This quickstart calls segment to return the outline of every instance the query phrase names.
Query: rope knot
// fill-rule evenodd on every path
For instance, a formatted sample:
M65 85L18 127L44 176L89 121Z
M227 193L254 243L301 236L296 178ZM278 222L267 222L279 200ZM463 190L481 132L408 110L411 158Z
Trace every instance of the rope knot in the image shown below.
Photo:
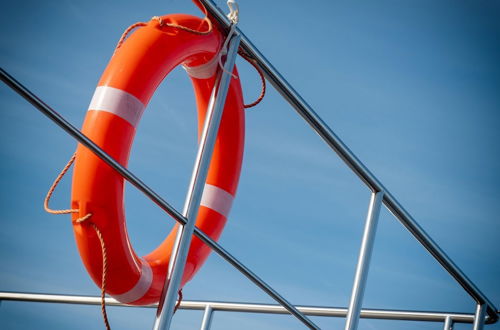
M90 218L91 218L92 214L93 213L90 213L86 214L86 215L75 220L74 222L80 224L84 222Z
M153 20L157 20L160 27L163 27L164 23L162 18L159 16L154 16L150 19Z
M229 14L227 15L228 19L233 23L231 24L237 24L239 20L239 8L238 3L234 0L228 0L227 3L228 6L230 10Z

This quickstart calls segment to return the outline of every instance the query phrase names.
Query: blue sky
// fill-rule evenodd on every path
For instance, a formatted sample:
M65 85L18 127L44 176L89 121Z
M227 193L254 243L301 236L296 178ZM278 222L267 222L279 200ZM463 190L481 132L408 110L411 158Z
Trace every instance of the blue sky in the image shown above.
M499 211L500 157L500 92L500 3L493 1L363 1L359 2L309 1L240 1L240 27L270 61L396 197L459 266L496 305L500 305ZM247 112L247 133L244 163L238 195L220 243L293 303L303 305L347 306L370 192L271 87L261 105ZM68 216L51 216L43 212L42 200L53 179L74 151L76 143L3 84L0 88L1 193L0 290L95 295L99 292L84 270L76 249ZM177 12L199 14L190 1L76 1L10 2L1 11L0 64L76 126L80 126L97 82L123 30L131 24L158 15ZM473 312L474 303L384 208L381 215L364 303L365 307ZM196 136L194 102L189 80L179 68L166 79L153 98L139 126L129 168L176 207L181 210L195 154ZM0 324L6 329L85 329L102 327L99 308L3 302L0 308ZM184 288L185 299L273 302L266 295L214 254L191 283ZM168 232L173 222L130 186L126 190L127 220L132 243L140 255L154 248ZM212 329L293 329L304 328L292 317L216 312ZM116 329L151 328L155 310L109 308L111 325ZM361 320L360 329L442 329L440 324ZM247 100L253 100L259 93L259 79L251 67L240 59L238 63ZM194 329L201 323L201 312L179 312L174 319L174 329ZM64 209L69 203L69 176L58 189L52 205ZM342 319L312 318L324 329L342 328ZM485 329L500 329L498 323Z

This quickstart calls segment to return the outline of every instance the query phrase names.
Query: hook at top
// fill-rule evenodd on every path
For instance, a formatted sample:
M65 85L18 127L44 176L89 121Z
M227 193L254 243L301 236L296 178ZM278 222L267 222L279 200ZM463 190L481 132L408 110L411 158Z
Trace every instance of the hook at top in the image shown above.
M237 0L227 0L227 4L230 10L229 14L227 16L231 22L231 23L236 25L238 23L239 17L239 7L237 2L235 1Z

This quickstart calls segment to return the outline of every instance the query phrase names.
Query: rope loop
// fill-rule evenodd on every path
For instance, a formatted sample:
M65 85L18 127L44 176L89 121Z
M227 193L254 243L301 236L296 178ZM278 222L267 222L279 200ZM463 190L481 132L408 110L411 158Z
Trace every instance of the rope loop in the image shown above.
M208 17L208 13L205 6L201 5L203 6L203 11L205 15L203 21L207 23L208 27L206 31L201 31L187 27L182 25L174 24L166 22L159 16L155 16L150 19L152 20L157 20L160 27L169 27L174 28L198 35L205 35L210 34L213 30L213 26L212 22ZM128 27L123 33L119 40L115 49L115 53L118 48L120 48L130 32L134 29L138 27L147 26L148 23L144 22L137 22Z
M107 315L105 299L106 291L106 276L108 267L106 247L104 239L102 234L98 227L92 222L88 220L92 217L92 213L89 213L84 216L77 219L73 222L80 224L86 222L93 227L100 242L103 262L101 293L101 311L106 329L111 330ZM76 152L55 179L44 200L44 210L51 214L66 214L79 213L80 209L72 209L54 210L49 207L49 202L57 186L74 162L76 157Z
M227 14L228 19L233 23L231 24L237 24L239 20L239 8L238 3L234 0L228 0L227 3L228 8L229 6L230 11L228 15Z
M50 208L49 207L49 202L51 198L54 191L59 183L62 179L73 163L75 160L76 154L77 153L73 154L69 161L65 166L63 169L56 178L49 190L44 200L44 208L46 212L53 214L64 214L77 213L80 211L77 209L72 209L54 210Z
M252 65L259 75L261 82L261 92L258 98L253 102L248 104L244 104L244 108L246 109L254 107L260 103L263 99L265 95L266 91L266 81L264 75L261 70L258 66L256 60L251 57L240 47L238 51L238 54L244 58L248 63Z

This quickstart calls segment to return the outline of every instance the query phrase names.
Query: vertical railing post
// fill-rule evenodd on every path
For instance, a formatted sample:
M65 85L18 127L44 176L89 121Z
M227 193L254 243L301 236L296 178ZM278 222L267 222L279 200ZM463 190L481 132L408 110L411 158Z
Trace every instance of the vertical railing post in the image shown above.
M202 323L200 329L201 330L208 330L210 329L213 313L213 309L208 303L205 308Z
M229 42L228 50L225 64L220 77L214 86L214 90L208 109L192 176L185 203L183 214L187 218L187 223L179 228L179 234L174 247L172 251L171 262L163 291L161 295L154 326L154 330L165 330L170 328L171 321L188 253L194 230L194 225L198 212L212 154L215 143L229 85L232 77L232 73L241 36L237 32Z
M444 327L443 329L446 330L452 330L453 328L454 323L451 317L452 316L447 316L445 320Z
M379 215L384 192L374 192L371 196L370 202L363 235L354 281L351 297L346 320L345 330L353 330L357 329L363 297L366 281L370 263Z
M473 326L473 330L483 330L484 323L485 319L486 309L486 304L477 303Z

